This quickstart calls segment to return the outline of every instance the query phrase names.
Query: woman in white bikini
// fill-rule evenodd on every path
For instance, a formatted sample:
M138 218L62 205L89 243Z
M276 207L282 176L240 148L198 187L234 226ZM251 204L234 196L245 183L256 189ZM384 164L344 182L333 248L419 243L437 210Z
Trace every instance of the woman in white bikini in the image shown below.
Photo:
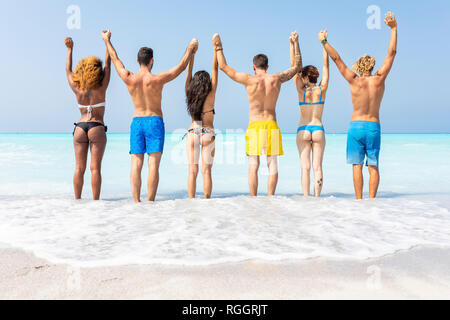
M90 148L91 154L91 161L90 166L92 191L94 200L99 200L101 188L101 164L107 140L106 135L107 128L104 124L103 119L105 111L105 103L106 91L110 80L111 60L107 50L105 56L105 65L103 69L101 59L94 56L80 60L73 73L72 70L72 61L73 41L69 37L65 39L65 44L68 49L66 63L66 70L68 82L76 97L81 115L80 120L74 124L73 140L76 160L76 167L73 180L75 199L81 199L87 160L88 149Z
M310 196L310 179L311 161L314 173L314 196L320 197L323 185L323 174L322 165L325 146L325 130L322 122L322 118L329 78L329 58L327 53L324 49L323 54L323 70L322 81L317 85L319 76L319 72L317 68L313 66L305 66L300 73L296 75L294 79L298 93L301 120L297 132L297 144L301 161L302 175L302 188L305 196ZM291 40L291 62L294 66L294 42ZM311 151L312 153L312 162L311 159Z
M216 52L214 50L213 63L211 78L208 72L204 71L197 71L192 78L192 73L194 62L194 55L189 63L187 73L185 90L186 94L187 109L192 119L192 123L188 130L186 142L186 147L189 165L188 184L188 190L189 198L195 198L196 192L196 182L199 170L199 158L201 152L204 198L210 198L212 191L212 180L211 173L215 152L215 134L213 125L215 112L214 105L218 79L218 65Z

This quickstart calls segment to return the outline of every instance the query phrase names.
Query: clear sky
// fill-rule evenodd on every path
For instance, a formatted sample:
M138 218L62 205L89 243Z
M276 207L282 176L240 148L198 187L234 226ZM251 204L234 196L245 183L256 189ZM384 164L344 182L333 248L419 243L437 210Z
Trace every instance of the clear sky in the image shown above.
M376 69L386 56L390 30L383 23L380 30L370 30L366 23L370 15L366 11L369 6L377 4L383 15L388 9L397 13L399 36L398 54L388 81L381 113L382 126L385 132L450 132L450 103L448 97L449 50L448 33L450 25L450 2L446 0L412 1L341 0L305 1L228 0L158 1L48 1L1 1L0 8L0 37L2 41L0 91L1 103L0 132L71 132L79 116L76 100L67 83L64 69L66 53L64 38L70 35L74 40L74 66L80 58L91 55L104 56L104 44L101 38L101 29L111 29L112 41L126 67L137 72L136 53L141 46L153 47L155 54L154 72L166 71L178 62L192 37L198 38L200 43L194 71L202 69L211 70L212 51L211 38L216 31L221 35L228 64L240 71L252 73L252 57L259 52L269 55L270 72L279 72L289 67L289 34L295 30L299 32L304 63L322 67L322 47L316 36L321 29L328 28L330 42L338 51L349 66L361 55L369 53L377 59ZM248 105L245 89L220 73L217 97L215 126L221 130L246 128L248 123ZM331 61L330 83L323 121L328 132L345 132L351 117L351 99L348 85ZM105 121L111 132L128 132L133 110L132 103L126 88L114 70L107 94L107 109ZM163 96L163 110L167 131L188 127L190 119L185 110L184 74L166 86ZM295 132L299 121L298 100L294 82L283 84L278 104L278 122L283 132ZM81 29L68 29L67 24L69 5L78 5L81 11Z

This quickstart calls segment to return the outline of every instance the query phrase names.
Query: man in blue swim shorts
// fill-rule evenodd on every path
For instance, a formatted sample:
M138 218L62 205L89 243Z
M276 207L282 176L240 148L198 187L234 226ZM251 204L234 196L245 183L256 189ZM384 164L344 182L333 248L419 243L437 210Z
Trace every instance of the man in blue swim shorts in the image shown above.
M162 153L164 146L165 130L163 118L159 116L148 116L146 117L134 117L130 129L130 154L144 154L146 153L150 155L156 153Z
M133 198L135 202L140 202L141 184L141 173L144 161L144 156L146 152L149 156L148 163L149 168L148 187L148 201L154 201L156 196L159 180L159 168L161 157L163 152L165 131L161 107L162 92L164 85L174 79L185 70L192 56L196 52L198 45L198 41L193 38L179 64L167 72L156 74L151 73L153 65L153 49L144 47L139 50L137 58L139 65L139 71L134 74L126 69L123 64L119 59L115 50L110 41L111 33L108 31L103 31L102 36L117 72L125 83L131 96L135 109L133 120L131 126L130 138L131 170L131 182Z
M368 55L361 57L353 66L353 71L348 68L342 60L337 52L327 41L327 30L319 32L319 39L330 56L336 64L340 72L349 83L351 91L353 104L353 112L352 121L348 132L347 149L347 162L353 165L353 178L355 191L357 199L363 199L363 175L362 171L364 163L368 166L370 175L369 190L370 198L376 198L379 184L379 159L381 140L381 132L379 114L381 103L385 90L385 81L392 67L397 51L397 22L393 13L389 12L385 15L385 22L391 29L391 36L389 45L388 54L381 68L373 75L372 74L375 64L375 59Z

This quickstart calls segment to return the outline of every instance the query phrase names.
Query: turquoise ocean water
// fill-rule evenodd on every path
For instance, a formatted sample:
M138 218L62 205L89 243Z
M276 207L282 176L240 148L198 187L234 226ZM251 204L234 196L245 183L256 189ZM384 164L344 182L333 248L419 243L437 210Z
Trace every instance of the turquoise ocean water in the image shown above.
M365 258L378 256L419 245L450 245L450 197L450 134L386 134L382 136L381 181L378 200L353 201L352 170L345 162L346 134L328 134L324 162L324 180L323 199L306 199L301 196L300 165L294 134L283 134L285 156L279 159L279 183L276 197L251 199L248 195L245 141L242 133L218 134L216 142L216 156L213 169L213 200L188 200L186 191L187 171L185 145L181 134L167 134L160 174L160 187L156 203L132 204L129 183L130 158L128 134L108 134L108 142L103 164L102 202L88 201L91 196L89 170L85 178L84 201L72 201L72 177L75 166L71 134L0 134L0 242L33 251L38 255L52 260L84 265L141 263L205 264L254 259L300 259L318 256ZM266 193L267 170L263 159L260 174L260 194ZM199 176L198 187L201 197L202 183Z

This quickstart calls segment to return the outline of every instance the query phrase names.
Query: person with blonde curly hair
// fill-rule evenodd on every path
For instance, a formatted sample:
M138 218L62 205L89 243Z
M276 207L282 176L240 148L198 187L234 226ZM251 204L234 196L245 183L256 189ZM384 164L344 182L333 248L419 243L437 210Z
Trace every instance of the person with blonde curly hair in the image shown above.
M366 54L358 59L358 60L352 67L352 71L363 76L370 76L373 71L376 62L375 58L371 56Z
M74 123L73 140L76 162L76 167L73 180L75 199L81 199L87 160L88 149L91 153L91 161L90 166L92 191L94 200L99 200L101 189L101 165L107 141L106 134L107 128L104 123L105 103L106 91L110 80L111 64L111 60L108 51L106 51L104 69L101 60L97 57L93 56L81 59L72 72L72 66L73 40L69 36L65 40L65 44L67 48L66 71L68 82L76 97L81 116L78 122Z
M340 72L349 83L351 91L353 104L353 112L352 121L348 132L347 145L347 163L353 164L353 174L354 186L357 199L363 199L363 175L362 171L365 159L370 172L369 191L370 198L376 198L380 180L379 171L379 158L381 142L380 108L385 90L385 81L392 67L397 51L397 23L394 13L388 12L385 16L385 24L391 28L391 35L387 57L386 57L382 66L375 74L372 74L375 64L375 59L368 55L364 55L356 62L351 70L346 66L337 52L328 42L327 37L327 30L321 31L318 37L325 49L336 64Z

